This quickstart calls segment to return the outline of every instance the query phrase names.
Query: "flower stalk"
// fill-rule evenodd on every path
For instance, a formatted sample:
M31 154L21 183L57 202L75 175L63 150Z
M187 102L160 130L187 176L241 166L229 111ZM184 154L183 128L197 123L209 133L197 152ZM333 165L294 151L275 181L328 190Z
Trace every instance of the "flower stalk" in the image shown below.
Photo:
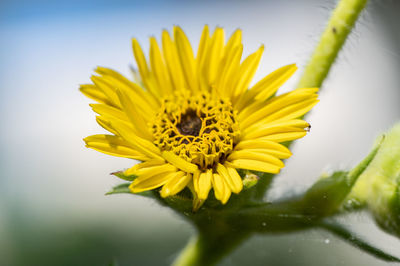
M355 24L361 12L364 8L368 0L340 0L332 15L308 64L300 80L298 87L321 87L328 73L338 54Z
M174 266L192 266L213 265L219 261L224 255L230 252L246 238L248 237L248 233L232 234L232 232L220 232L220 234L211 234L201 233L196 236L191 238L189 242L186 246L181 252L179 256L172 265Z

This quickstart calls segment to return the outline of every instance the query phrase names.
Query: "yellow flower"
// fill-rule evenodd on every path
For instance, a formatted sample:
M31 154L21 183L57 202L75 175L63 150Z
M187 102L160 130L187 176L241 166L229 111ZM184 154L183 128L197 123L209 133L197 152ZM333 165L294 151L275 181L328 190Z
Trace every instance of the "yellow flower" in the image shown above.
M229 40L225 43L224 30L217 27L210 37L209 27L205 25L196 56L195 56L188 39L180 27L174 27L172 38L167 30L162 32L161 47L153 36L151 38L148 62L137 40L133 38L133 50L139 72L134 82L128 79L113 70L101 67L95 69L99 76L92 76L93 84L82 85L80 89L83 94L99 103L90 105L98 115L96 121L112 135L93 135L84 139L88 147L110 155L130 158L142 161L123 173L137 176L129 187L135 193L162 187L160 192L162 197L167 197L178 193L187 186L192 190L197 201L203 201L207 199L209 192L212 188L216 198L225 204L232 193L239 193L243 187L243 182L236 169L246 169L277 174L285 164L280 160L291 157L291 152L281 143L294 140L305 136L309 124L300 118L317 103L317 88L302 88L277 96L275 95L278 89L298 68L294 65L283 66L249 88L264 49L263 45L246 59L241 60L243 49L240 29L233 33Z

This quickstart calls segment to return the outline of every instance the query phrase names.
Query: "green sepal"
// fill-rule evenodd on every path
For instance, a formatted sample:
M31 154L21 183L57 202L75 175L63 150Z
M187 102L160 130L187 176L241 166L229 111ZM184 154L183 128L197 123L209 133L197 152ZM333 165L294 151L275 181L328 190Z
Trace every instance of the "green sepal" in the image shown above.
M123 183L113 187L111 190L106 193L105 194L105 195L120 194L127 194L138 195L146 197L154 198L154 192L152 191L146 191L138 193L132 193L130 189L129 190L130 183Z
M374 158L380 147L384 138L381 138L377 145L373 149L367 157L358 165L349 172L340 171L336 172L329 176L324 176L317 181L306 193L302 201L303 207L306 214L313 214L322 217L331 215L338 211L358 179Z
M193 199L179 195L174 195L165 198L161 198L162 201L167 205L176 211L186 216L190 216L192 214L193 210Z
M135 175L125 175L123 171L118 171L116 172L111 173L111 175L114 175L124 180L128 181L132 181L138 177Z
M320 216L325 216L329 215L336 210L343 200L347 195L351 188L347 182L348 176L348 172L338 171L327 177L323 177L314 184L307 192L304 197L303 201L305 212L309 214L314 214Z

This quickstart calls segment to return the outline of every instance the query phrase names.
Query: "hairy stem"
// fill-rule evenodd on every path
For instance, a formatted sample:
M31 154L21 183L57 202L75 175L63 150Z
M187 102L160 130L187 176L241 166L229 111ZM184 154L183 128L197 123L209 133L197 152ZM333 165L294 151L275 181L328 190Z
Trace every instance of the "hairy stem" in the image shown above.
M366 4L367 0L341 0L332 14L327 26L321 37L319 42L305 70L299 83L298 87L302 88L309 87L321 87L321 86L346 39L354 26L356 21Z
M297 88L316 87L320 88L337 56L344 43L355 24L360 14L367 2L367 0L341 0L333 12L326 28L322 35L318 44L314 51L312 56L302 76ZM262 199L265 195L267 189L273 178L273 176L269 176L268 181L259 182L256 195L254 196L258 199ZM290 146L291 142L287 145Z

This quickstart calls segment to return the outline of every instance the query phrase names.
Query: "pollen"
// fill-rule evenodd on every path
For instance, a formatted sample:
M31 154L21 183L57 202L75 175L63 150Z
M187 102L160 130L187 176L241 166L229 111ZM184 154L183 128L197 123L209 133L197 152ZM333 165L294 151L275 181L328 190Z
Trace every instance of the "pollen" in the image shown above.
M154 138L154 143L161 151L171 151L180 157L199 166L203 170L215 167L219 161L219 163L224 161L231 152L238 140L239 134L239 126L236 119L236 113L233 109L229 100L220 98L207 92L203 92L195 95L178 93L173 97L169 97L163 100L162 106L152 126L152 131Z

